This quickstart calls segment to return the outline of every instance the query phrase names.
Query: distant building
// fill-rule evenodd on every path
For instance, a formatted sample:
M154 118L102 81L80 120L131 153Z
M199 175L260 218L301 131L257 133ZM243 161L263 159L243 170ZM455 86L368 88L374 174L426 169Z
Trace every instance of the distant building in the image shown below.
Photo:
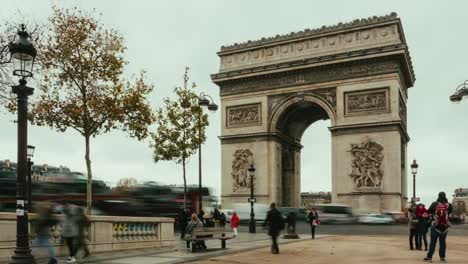
M460 214L467 214L468 212L468 188L459 188L454 191L454 193L452 203L454 210L455 213L459 215Z
M331 192L301 192L301 207L310 209L313 205L318 204L326 204L331 203Z

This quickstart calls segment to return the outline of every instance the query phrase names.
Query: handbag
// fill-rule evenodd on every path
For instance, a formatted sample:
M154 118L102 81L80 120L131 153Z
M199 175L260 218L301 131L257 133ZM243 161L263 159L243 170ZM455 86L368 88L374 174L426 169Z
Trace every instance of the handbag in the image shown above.
M314 226L319 226L320 224L320 220L314 220L312 224Z

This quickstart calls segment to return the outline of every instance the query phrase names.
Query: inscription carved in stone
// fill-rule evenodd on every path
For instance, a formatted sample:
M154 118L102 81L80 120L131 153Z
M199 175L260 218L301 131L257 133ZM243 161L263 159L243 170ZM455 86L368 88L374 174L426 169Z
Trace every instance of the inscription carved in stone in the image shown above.
M360 92L345 93L346 110L346 114L362 113L375 112L384 112L388 111L388 89L381 89L377 90Z
M368 139L366 139L363 143L359 144L351 144L351 150L348 152L351 152L352 156L351 172L349 175L353 180L355 189L366 188L378 188L382 186L383 172L381 168L382 163L384 156L382 152L384 148L379 144Z
M253 159L253 154L251 150L247 149L239 149L234 152L233 156L234 158L232 164L232 170L231 174L233 182L233 192L243 191L250 190L250 177L248 173L248 169ZM253 181L255 187L255 175Z
M239 106L227 107L227 118L226 116L227 127L237 127L250 126L261 125L261 103L252 104Z

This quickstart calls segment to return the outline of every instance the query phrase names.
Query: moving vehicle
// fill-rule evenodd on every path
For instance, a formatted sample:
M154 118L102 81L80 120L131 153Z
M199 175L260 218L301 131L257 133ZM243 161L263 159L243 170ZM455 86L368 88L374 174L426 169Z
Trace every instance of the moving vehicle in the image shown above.
M307 213L305 209L304 208L288 207L278 207L277 209L280 211L283 216L284 219L287 219L287 216L292 212L294 213L296 217L296 221L303 221L307 222Z
M311 207L316 209L318 213L321 223L334 223L338 224L345 223L351 223L355 221L355 217L353 215L351 207L347 205L337 204L318 204Z
M389 215L385 214L381 214L375 213L377 214L369 214L361 215L358 220L359 223L364 224L390 224L394 223L394 222L393 218Z

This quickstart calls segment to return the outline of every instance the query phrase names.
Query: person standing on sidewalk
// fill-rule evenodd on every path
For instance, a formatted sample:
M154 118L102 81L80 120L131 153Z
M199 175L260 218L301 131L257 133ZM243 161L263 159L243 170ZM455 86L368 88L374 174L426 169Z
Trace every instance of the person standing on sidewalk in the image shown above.
M448 217L452 211L452 206L447 200L445 192L440 192L436 201L432 203L428 211L429 214L432 215L433 221L431 228L430 227L431 233L430 232L431 238L429 249L427 255L424 259L424 261L432 262L432 257L435 251L437 240L439 240L439 255L441 263L445 263L446 251L446 239L448 231L449 226L449 222Z
M84 211L83 207L78 207L77 210L78 229L78 231L79 229L77 242L75 252L78 252L81 248L84 252L84 254L83 258L89 257L90 253L90 252L88 247L86 243L86 238L87 230L90 226L90 222Z
M282 215L278 210L275 203L271 203L270 208L270 209L267 214L267 216L263 225L269 225L269 230L268 234L270 235L272 240L271 253L274 254L279 254L279 249L277 241L277 239L279 235L281 230L284 229L284 221Z
M187 227L189 221L190 215L187 208L186 208L182 210L179 216L179 225L181 233L181 239L184 239L185 237L185 231Z
M69 256L66 260L67 263L76 263L76 257L75 259L76 249L76 245L79 234L79 227L78 229L79 220L77 216L76 211L73 207L66 203L63 209L64 219L62 223L62 235L68 247L69 251Z
M408 216L409 234L409 240L410 250L414 250L413 242L415 242L416 246L417 249L418 245L418 242L416 229L417 221L418 223L415 212L416 208L416 203L413 201L410 208L408 208Z
M416 225L417 238L418 240L416 244L417 245L416 249L418 250L422 250L422 245L424 241L425 250L427 251L427 239L425 235L425 231L427 226L427 220L428 216L427 211L424 205L425 204L419 203L416 209L416 216L418 220L418 222Z
M234 235L234 237L237 237L238 235L238 230L237 230L240 223L240 219L235 211L234 211L230 221L230 225L233 231Z
M53 212L52 205L48 203L40 203L38 209L38 218L36 224L36 229L37 237L35 243L38 247L47 247L48 252L50 260L49 260L48 264L56 264L58 263L56 258L55 249L52 245L49 239L49 234L50 228L59 222L53 216Z
M318 214L315 208L312 208L308 215L308 219L311 226L311 229L312 239L315 239L315 230L319 223L319 219Z

